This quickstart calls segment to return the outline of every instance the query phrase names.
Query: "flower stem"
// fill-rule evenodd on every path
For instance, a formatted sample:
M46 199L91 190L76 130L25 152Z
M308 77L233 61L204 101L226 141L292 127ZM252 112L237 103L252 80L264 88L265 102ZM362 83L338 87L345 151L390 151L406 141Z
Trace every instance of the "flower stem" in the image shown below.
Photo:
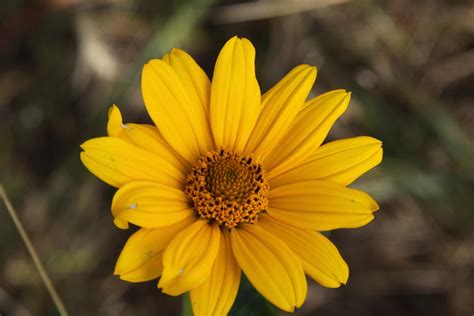
M17 213L13 207L2 185L0 183L0 195L15 225L15 226L24 242L32 259L51 297L61 316L67 316L69 315L62 301L50 279L35 249L20 219L18 218Z
M186 293L182 295L181 315L182 316L192 316L193 314L192 309L189 292L186 292Z

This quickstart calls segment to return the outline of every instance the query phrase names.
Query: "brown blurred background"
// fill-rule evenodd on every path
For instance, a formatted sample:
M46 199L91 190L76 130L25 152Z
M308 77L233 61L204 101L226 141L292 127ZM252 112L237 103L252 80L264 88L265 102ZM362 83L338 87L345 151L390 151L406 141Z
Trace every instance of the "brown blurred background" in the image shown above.
M257 48L257 75L264 92L296 64L305 63L316 65L319 71L313 95L339 87L353 91L350 109L336 124L328 138L332 139L369 134L384 141L385 156L382 165L362 178L356 185L372 194L382 204L374 222L360 229L335 231L330 235L349 264L352 273L348 285L337 289L326 289L311 281L307 303L297 311L298 315L470 315L474 312L474 152L472 143L474 134L474 5L472 1L425 0L357 1L303 0L240 2L236 1L74 0L2 0L0 4L0 180L9 194L66 306L72 315L181 315L182 299L162 295L153 282L134 284L123 282L112 275L115 261L130 231L120 231L113 226L109 208L113 190L88 173L79 160L79 145L88 138L104 135L108 107L114 102L120 106L127 122L149 122L140 94L140 69L148 59L161 56L174 46L187 50L211 76L217 53L228 38L237 35L249 38ZM58 315L3 204L0 208L0 315ZM244 282L232 315L281 315Z

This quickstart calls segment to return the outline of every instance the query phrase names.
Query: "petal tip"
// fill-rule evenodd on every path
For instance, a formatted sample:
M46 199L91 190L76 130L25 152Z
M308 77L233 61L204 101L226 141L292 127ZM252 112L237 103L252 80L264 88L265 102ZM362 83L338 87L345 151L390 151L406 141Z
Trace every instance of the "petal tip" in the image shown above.
M114 104L109 108L108 112L107 133L110 136L118 137L122 137L123 135L123 120L122 115L118 107Z
M347 285L349 276L349 274L346 275L348 276L343 276L345 277L341 280L341 284L346 285Z
M350 100L352 93L351 91L347 91L343 90L345 91L344 101L346 100Z
M371 206L371 207L373 211L374 212L379 210L380 208L380 207L376 201L374 200L372 205Z
M247 47L254 51L255 49L252 42L248 39L244 37L240 37L236 35L235 35L229 39L224 45L224 47L228 45L242 45Z
M172 52L168 53L166 53L161 59L168 64L170 64L170 57L172 54Z
M337 106L337 107L341 109L341 111L345 111L349 105L351 98L352 92L344 90L343 91L342 89L341 94L343 94L343 98L342 99Z
M121 272L119 268L118 267L118 263L117 263L114 269L113 275L118 276L120 276Z
M369 194L365 193L368 198L368 207L370 212L374 212L380 209L380 207L377 202L376 202L374 198L372 198Z
M317 67L312 65L306 64L300 64L302 65L298 66L302 68L302 73L304 73L306 77L306 78L310 78L313 82L316 80L317 72Z
M371 145L379 149L383 146L383 142L380 140L376 138L369 136L358 136L366 140L366 145Z
M370 213L366 221L364 222L366 223L360 226L364 226L366 225L375 219L375 215L374 217L373 213Z
M109 119L110 117L114 111L119 111L119 108L114 104L113 104L109 107L108 111L108 115Z
M93 145L96 143L97 139L100 139L100 137L98 138L92 138L85 141L80 145L80 148L84 151L83 153L87 152L87 151L92 149L96 146Z
M182 50L177 48L172 48L169 54L171 56L178 56L183 54L187 54Z
M113 219L114 224L117 228L125 230L125 229L129 229L129 225L128 221L125 220L117 217Z
M162 276L160 279L156 284L156 286L158 289L162 289L163 288L162 281Z
M227 46L228 45L235 45L236 42L241 40L240 39L237 35L234 35L234 36L227 40L224 45L223 47Z

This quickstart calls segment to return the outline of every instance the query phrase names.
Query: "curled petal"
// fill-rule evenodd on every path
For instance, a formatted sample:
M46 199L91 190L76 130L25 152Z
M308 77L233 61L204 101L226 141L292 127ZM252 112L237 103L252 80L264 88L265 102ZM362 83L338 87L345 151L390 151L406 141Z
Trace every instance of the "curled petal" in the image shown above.
M157 287L162 288L164 293L175 296L183 293L204 283L210 274L219 249L221 231L217 225L203 220L198 220L180 233L172 240L166 248L163 255L163 272Z
M121 113L118 107L114 104L109 108L108 115L107 132L109 136L116 137L123 137L123 127L124 127Z
M107 125L108 136L121 138L139 147L149 151L155 154L186 174L189 172L189 164L185 162L183 158L169 145L163 137L158 129L154 126L146 124L124 124L122 120L122 116L119 108L114 104L109 110L109 117Z
M174 236L195 221L190 218L173 225L163 228L153 229L141 228L128 239L116 263L114 274L119 275L121 279L131 282L143 282L158 278L161 274L162 270L162 261L163 251Z

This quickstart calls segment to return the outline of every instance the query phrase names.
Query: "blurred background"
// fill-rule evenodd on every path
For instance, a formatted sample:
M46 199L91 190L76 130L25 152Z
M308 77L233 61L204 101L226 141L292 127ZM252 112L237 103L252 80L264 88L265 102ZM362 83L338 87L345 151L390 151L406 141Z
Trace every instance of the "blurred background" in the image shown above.
M273 0L248 2L208 0L189 1L119 0L1 0L0 5L0 179L15 206L67 308L72 315L182 315L182 298L162 295L154 282L135 284L123 282L112 275L115 261L130 232L115 229L109 210L113 190L86 171L79 160L80 144L88 138L105 135L107 111L112 102L120 106L126 122L150 122L143 105L140 90L141 67L148 59L160 57L174 46L188 51L211 77L217 53L228 38L234 35L250 38L257 50L256 68L262 91L266 91L294 66L303 63L315 64L320 72L311 96L339 87L353 91L350 108L331 131L328 140L368 134L384 141L384 163L358 181L356 186L368 191L382 205L374 221L361 229L333 231L330 236L350 266L351 274L348 285L337 289L326 289L310 280L308 299L296 315L473 315L474 306L474 2L467 0L393 0L389 1ZM0 315L59 315L56 310L5 208L0 205ZM232 315L279 315L284 314L266 303L244 280Z

